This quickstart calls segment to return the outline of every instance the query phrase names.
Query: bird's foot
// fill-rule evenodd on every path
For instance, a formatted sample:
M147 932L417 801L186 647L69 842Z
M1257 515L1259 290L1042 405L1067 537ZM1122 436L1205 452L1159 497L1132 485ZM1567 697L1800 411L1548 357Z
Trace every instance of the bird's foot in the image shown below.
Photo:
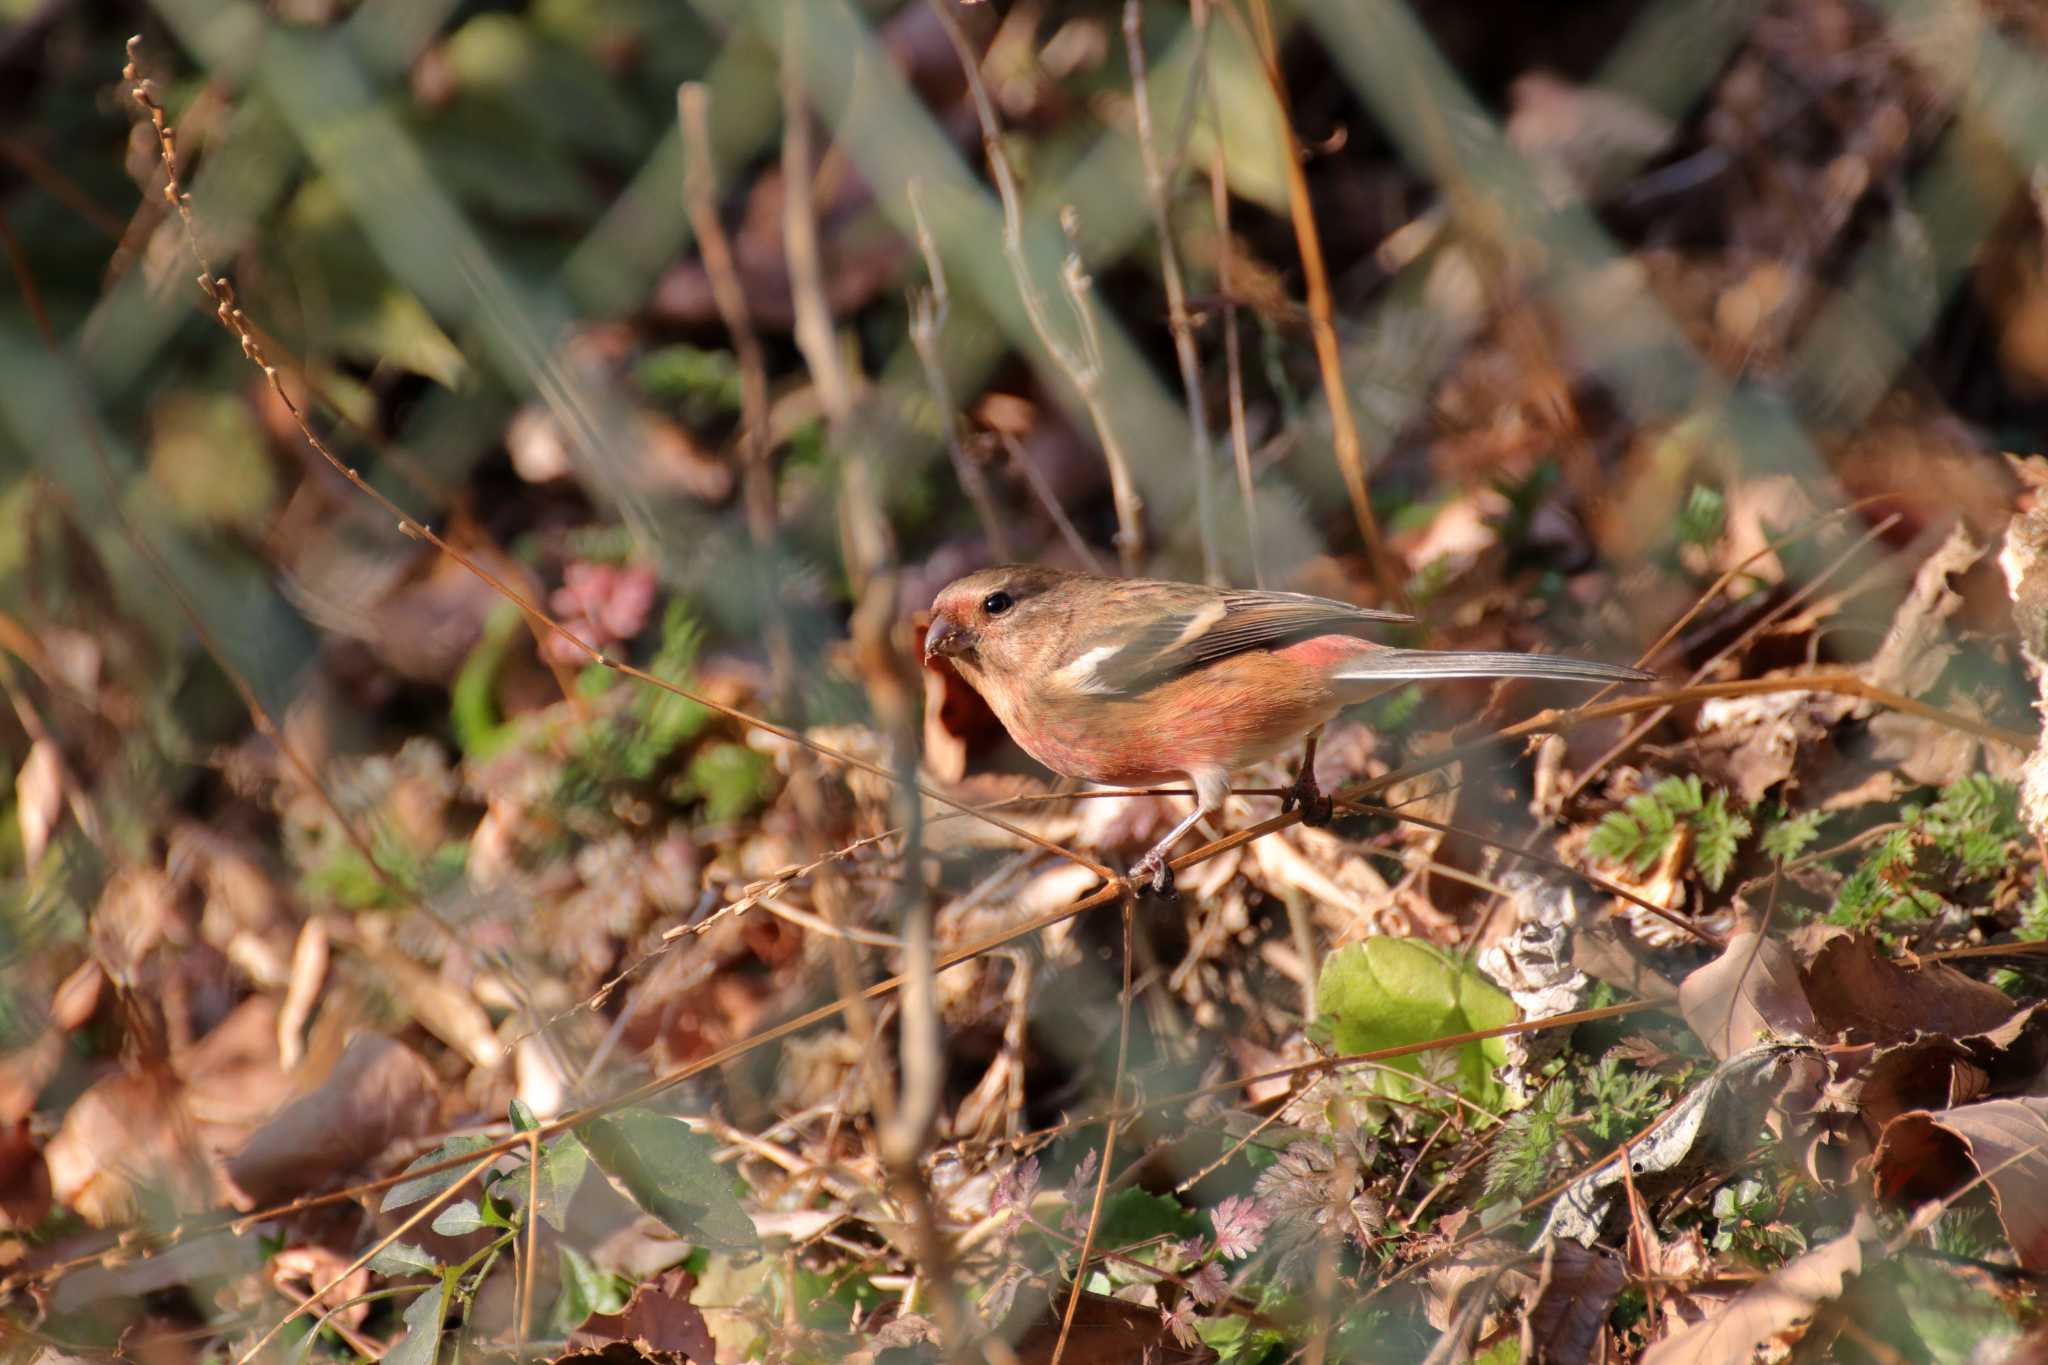
M1334 800L1321 793L1311 766L1304 763L1294 782L1282 797L1282 812L1286 813L1300 808L1302 823L1312 827L1327 826L1334 816Z
M1147 888L1165 901L1177 900L1178 896L1174 873L1166 857L1157 849L1143 857L1134 865L1125 879L1126 885L1134 895Z

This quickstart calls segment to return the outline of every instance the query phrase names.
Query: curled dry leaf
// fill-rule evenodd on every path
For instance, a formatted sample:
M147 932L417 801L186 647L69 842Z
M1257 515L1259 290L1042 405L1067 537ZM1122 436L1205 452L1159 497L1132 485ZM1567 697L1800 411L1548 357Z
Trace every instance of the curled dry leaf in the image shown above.
M1979 1176L1990 1186L1994 1204L2021 1265L2032 1272L2048 1271L2048 1098L2028 1097L1965 1105L1933 1113L1919 1111L1902 1115L1886 1125L1873 1163L1874 1187L1882 1197L1910 1204L1955 1196Z
M1627 1149L1627 1170L1619 1160L1608 1160L1573 1182L1555 1202L1541 1237L1568 1238L1588 1247L1600 1239L1615 1211L1626 1175L1645 1198L1654 1199L1698 1176L1734 1170L1767 1126L1779 1129L1780 1138L1790 1138L1792 1123L1816 1107L1828 1073L1820 1050L1803 1044L1766 1044L1731 1058L1691 1091L1647 1133Z
M622 1313L592 1315L569 1336L569 1350L560 1360L658 1361L669 1365L686 1361L696 1365L716 1365L716 1348L702 1310L689 1301L697 1280L688 1271L676 1266L637 1286Z
M325 1082L281 1111L259 1130L228 1163L227 1172L246 1196L260 1204L278 1202L321 1187L365 1167L397 1140L421 1136L438 1126L439 1086L429 1066L407 1047L381 1034L362 1034L353 1039Z
M1534 1021L1572 1012L1582 1006L1593 982L1574 963L1574 939L1582 916L1571 887L1562 882L1519 870L1506 875L1502 882L1510 891L1514 925L1504 938L1479 952L1477 967L1510 995L1524 1020ZM1547 1030L1505 1038L1507 1065L1500 1077L1514 1105L1526 1105L1532 1095L1528 1073L1562 1051L1568 1040L1568 1030Z
M143 1192L165 1195L176 1208L195 1210L211 1202L213 1183L194 1141L175 1078L163 1066L113 1075L90 1086L66 1111L62 1125L44 1149L53 1197L93 1225L104 1226L133 1217Z
M1584 1361L1598 1358L1609 1314L1626 1280L1626 1271L1621 1259L1604 1247L1587 1248L1575 1241L1552 1239L1542 1244L1541 1270L1533 1289L1526 1295L1522 1332L1522 1359L1532 1365Z
M1823 1036L1838 1036L1850 1042L1898 1043L1920 1034L1966 1035L1986 1032L2008 1021L2018 1009L2014 1001L2002 991L1943 963L1905 963L1886 957L1873 937L1842 935L1826 940L1800 974L1804 995Z
M1860 1112L1874 1133L1899 1115L1914 1110L1938 1110L2032 1089L2048 1065L2048 1005L2036 1004L1987 1032L1959 1038L1938 1033L1878 1051L1860 1076L1856 1098Z
M1748 930L1734 934L1720 957L1691 973L1679 987L1679 1006L1688 1024L1717 1057L1725 1060L1769 1038L1801 1040L1817 1037L1818 1029L1812 1009L1807 1000L1793 955L1783 944Z
M63 801L62 757L57 747L50 739L39 738L31 744L28 756L16 774L15 783L16 803L22 843L24 868L35 868L60 818Z
M1642 1365L1748 1365L1769 1348L1777 1354L1802 1341L1819 1308L1841 1295L1851 1278L1862 1271L1865 1251L1875 1240L1875 1228L1866 1216L1859 1215L1850 1232L1789 1262L1735 1298L1720 1313L1652 1345L1642 1356Z

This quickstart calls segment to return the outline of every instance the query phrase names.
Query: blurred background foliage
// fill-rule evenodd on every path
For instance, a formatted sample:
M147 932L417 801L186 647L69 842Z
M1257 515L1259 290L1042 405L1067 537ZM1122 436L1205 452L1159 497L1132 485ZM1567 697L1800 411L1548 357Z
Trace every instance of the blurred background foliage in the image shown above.
M1989 538L2020 494L2001 452L2039 452L2048 421L2048 12L2023 0L1580 0L1564 5L1275 0L1279 90L1267 76L1255 5L1135 4L1151 132L1142 135L1122 5L1055 0L957 6L1020 190L1009 231L955 48L923 0L0 0L0 227L14 286L0 293L0 691L0 905L12 1124L33 1153L153 1026L180 1057L253 997L286 990L309 925L329 916L339 952L321 1016L272 1054L264 1097L296 1093L289 1063L369 1020L430 1052L441 1088L412 1138L523 1102L544 1116L709 1052L818 990L820 950L788 921L757 916L704 967L651 969L645 1008L580 1004L757 880L888 825L890 796L683 698L627 684L541 637L489 587L409 537L326 466L209 308L151 136L119 76L128 34L175 127L200 251L233 284L287 391L364 478L601 648L696 691L885 763L919 749L931 779L1010 796L1032 771L960 694L915 671L917 614L941 584L996 557L1111 565L1135 528L1145 572L1415 603L1435 641L1634 656L1734 570L1671 653L1689 669L1739 638L1739 672L1871 656L1909 600L1914 568L1957 526ZM1868 749L1780 760L1668 734L1623 777L1547 807L1592 856L1715 894L1769 857L1762 798L1812 809L1870 779ZM1909 758L1880 795L1899 828L1810 907L1842 924L1915 934L1994 880L1998 914L2043 916L2007 786L1982 786L1976 755ZM2031 729L2020 667L2004 645L1954 650L1911 690ZM694 1095L746 1125L833 1094L810 1056ZM894 870L878 862L819 885L809 912L890 932ZM1357 415L1389 571L1375 571L1345 480L1327 378ZM1498 700L1468 689L1433 708L1410 692L1372 709L1384 729L1449 733ZM1041 1120L1101 1076L1112 1009L1027 1106ZM1973 559L1957 577L1959 631L2008 634L1996 570ZM1336 371L1319 367L1300 229L1312 217L1327 264ZM110 1216L58 1181L56 1214L8 1213L45 1248ZM61 988L96 972L162 1016L140 1027L105 1001L68 1016ZM1458 796L1466 819L1528 821L1520 778ZM1057 831L1111 858L1148 827L1074 819ZM690 175L707 176L727 252L707 251L685 206ZM1397 754L1358 730L1331 750L1348 774L1387 770ZM984 872L970 835L932 835L956 890ZM1143 513L1124 527L1103 448L1127 457ZM677 122L680 83L708 95L707 139L691 144ZM1180 271L1197 380L1188 394L1173 343ZM1293 998L1314 974L1301 963L1242 998ZM1049 353L1029 293L1094 379ZM802 218L815 226L815 279L790 244ZM1746 637L1758 614L1804 605L1788 625ZM1573 772L1621 736L1572 740Z

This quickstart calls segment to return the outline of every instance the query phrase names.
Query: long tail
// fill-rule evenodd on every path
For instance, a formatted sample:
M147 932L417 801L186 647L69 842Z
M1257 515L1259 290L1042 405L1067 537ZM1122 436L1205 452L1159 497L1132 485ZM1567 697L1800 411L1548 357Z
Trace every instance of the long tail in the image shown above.
M1427 679L1468 678L1513 678L1554 679L1599 683L1655 681L1657 675L1632 667L1564 656L1503 652L1414 650L1388 647L1377 649L1335 669L1335 676L1345 681L1394 683Z

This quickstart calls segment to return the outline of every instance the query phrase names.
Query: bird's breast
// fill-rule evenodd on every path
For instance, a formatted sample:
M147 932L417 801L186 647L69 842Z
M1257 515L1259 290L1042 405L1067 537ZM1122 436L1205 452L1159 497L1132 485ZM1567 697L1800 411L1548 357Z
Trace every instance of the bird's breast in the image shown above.
M1067 776L1109 785L1142 786L1174 781L1199 769L1237 770L1276 755L1334 716L1341 705L1318 670L1273 652L1255 651L1221 660L1133 697L1107 697L1065 692L1050 695L1022 693L997 713L1020 746L1048 768Z

